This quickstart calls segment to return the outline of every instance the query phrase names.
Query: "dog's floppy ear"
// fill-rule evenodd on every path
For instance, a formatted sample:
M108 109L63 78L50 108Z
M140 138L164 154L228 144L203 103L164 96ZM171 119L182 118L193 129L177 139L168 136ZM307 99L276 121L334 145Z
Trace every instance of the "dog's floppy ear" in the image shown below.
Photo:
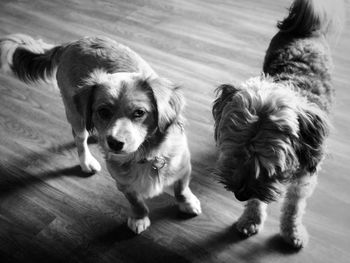
M315 173L317 169L318 164L322 161L324 155L325 147L324 142L329 134L330 129L330 125L329 120L325 113L321 110L315 105L310 104L304 107L298 116L299 126L299 146L296 152L298 156L301 167L306 169L309 173Z
M230 84L221 84L216 90L216 99L214 102L212 112L215 122L215 138L217 141L218 132L218 128L223 110L226 105L239 90L239 89L234 86Z
M153 93L157 110L158 126L161 133L164 133L169 126L180 118L180 115L184 106L184 99L181 92L180 93L180 88L173 83L166 79L157 77L157 78L147 80L147 83L150 87Z
M85 124L86 130L90 132L92 132L93 128L94 128L92 120L92 106L93 102L94 92L97 86L97 84L93 85L88 85L81 88L78 91L74 96L73 99L74 103L79 114L83 117Z
M93 70L84 80L83 78L82 84L74 95L73 97L73 101L79 114L82 116L85 123L86 131L92 132L94 126L92 120L92 107L94 96L95 90L100 87L105 83L109 83L111 75L101 69Z

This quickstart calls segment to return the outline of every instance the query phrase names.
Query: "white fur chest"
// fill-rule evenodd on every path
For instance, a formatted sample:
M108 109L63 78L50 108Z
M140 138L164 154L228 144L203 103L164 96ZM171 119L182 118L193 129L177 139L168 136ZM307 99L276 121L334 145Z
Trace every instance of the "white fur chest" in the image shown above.
M112 162L107 162L107 167L110 173L117 183L118 188L123 192L137 192L145 198L149 198L153 197L162 193L164 188L174 183L174 178L170 174L169 163L165 159L160 161L156 160L141 162L132 164L130 167L122 167Z

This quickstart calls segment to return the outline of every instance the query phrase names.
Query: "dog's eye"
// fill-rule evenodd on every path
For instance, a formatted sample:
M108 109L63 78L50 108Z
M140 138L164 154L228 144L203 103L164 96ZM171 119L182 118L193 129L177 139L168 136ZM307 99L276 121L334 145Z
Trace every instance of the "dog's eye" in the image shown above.
M105 107L102 107L97 110L98 117L102 119L102 120L106 120L106 121L111 119L113 114L111 110Z
M140 118L144 116L146 112L145 111L141 109L138 109L133 112L133 117L136 118Z

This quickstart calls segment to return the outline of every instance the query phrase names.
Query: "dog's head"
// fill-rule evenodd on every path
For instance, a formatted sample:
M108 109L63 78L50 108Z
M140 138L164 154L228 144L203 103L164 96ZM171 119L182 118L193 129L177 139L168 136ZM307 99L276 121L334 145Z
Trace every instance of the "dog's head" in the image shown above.
M323 156L323 143L328 133L328 119L317 106L310 103L286 84L278 84L267 78L262 77L249 80L238 87L230 85L223 85L218 88L218 96L213 107L213 114L215 121L215 137L220 153L214 172L225 186L234 193L238 200L244 201L254 197L266 202L275 200L281 192L281 185L297 173L303 171L314 173Z
M159 140L166 132L168 127L179 119L183 104L183 100L178 88L168 80L157 77L151 79L145 77L140 73L117 73L111 74L101 71L95 71L89 77L75 95L74 100L78 111L84 119L87 130L91 131L96 128L101 145L107 153L126 155L133 154L144 146L145 142L157 137Z

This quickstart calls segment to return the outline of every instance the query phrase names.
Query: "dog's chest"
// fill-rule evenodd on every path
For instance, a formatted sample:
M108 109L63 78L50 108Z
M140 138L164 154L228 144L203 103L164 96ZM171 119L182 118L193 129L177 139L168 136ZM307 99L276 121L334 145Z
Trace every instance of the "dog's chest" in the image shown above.
M161 193L165 187L173 183L172 177L169 173L169 165L165 159L159 159L155 159L150 161L144 161L135 163L128 167L121 167L112 163L107 164L108 169L113 178L116 180L118 188L123 192L128 191L134 191L142 195L146 198L149 198L157 195Z

